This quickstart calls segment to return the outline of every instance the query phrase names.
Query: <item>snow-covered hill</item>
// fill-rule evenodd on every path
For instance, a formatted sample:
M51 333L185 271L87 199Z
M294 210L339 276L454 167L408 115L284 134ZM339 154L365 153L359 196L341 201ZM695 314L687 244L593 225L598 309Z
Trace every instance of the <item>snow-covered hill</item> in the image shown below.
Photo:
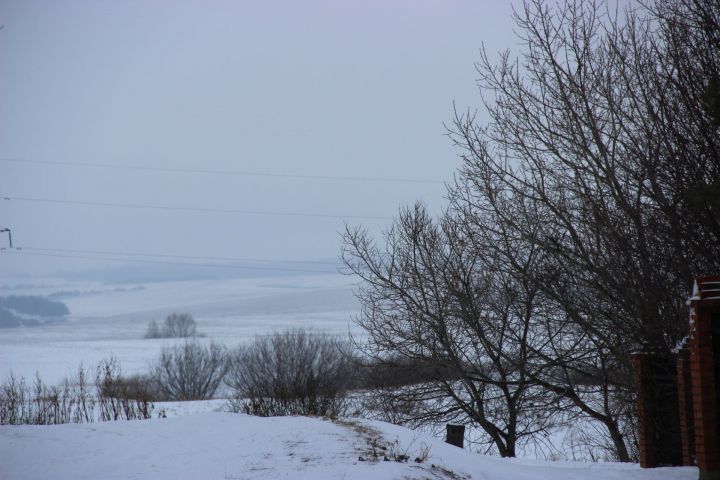
M474 454L413 431L385 423L360 420L333 421L317 418L295 417L260 418L239 414L213 412L145 421L115 422L50 426L5 426L0 429L0 480L153 479L243 480L260 479L371 479L375 480L394 479L568 480L573 479L601 480L661 480L697 478L697 469L689 467L677 468L643 469L631 464L550 462L507 460Z

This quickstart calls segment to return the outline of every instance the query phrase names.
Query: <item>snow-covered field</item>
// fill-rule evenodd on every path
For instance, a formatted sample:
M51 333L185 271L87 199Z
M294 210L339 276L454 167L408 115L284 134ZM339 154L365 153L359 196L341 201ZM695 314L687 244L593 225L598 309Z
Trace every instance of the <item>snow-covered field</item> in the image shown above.
M474 454L413 431L381 422L359 421L333 421L316 418L296 417L259 418L238 414L213 412L141 421L49 426L13 426L0 428L0 478L7 480L56 479L147 479L160 480L201 479L205 480L274 479L431 479L536 480L641 480L696 479L698 474L695 467L645 469L629 464L546 462L501 459ZM409 460L401 463L391 460L407 454Z
M319 331L347 335L354 327L349 318L359 309L352 293L351 278L337 274L303 276L152 283L132 285L113 285L71 282L50 279L34 281L34 286L3 285L0 295L50 295L66 292L76 292L71 296L57 298L68 305L71 312L66 322L38 327L0 329L0 379L6 378L11 371L17 376L33 377L37 371L45 381L52 384L75 372L81 362L92 368L102 359L113 355L119 360L125 373L138 373L146 370L148 362L157 356L162 346L173 342L167 339L149 340L143 338L150 319L161 323L167 314L173 312L189 312L194 316L205 341L215 340L232 347L255 336L292 327L307 327Z

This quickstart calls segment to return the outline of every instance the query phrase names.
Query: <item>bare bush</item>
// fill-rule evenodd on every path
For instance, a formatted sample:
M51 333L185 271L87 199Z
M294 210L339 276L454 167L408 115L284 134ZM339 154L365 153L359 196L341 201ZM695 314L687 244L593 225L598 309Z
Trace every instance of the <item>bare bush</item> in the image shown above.
M231 404L231 409L261 416L292 415L340 415L346 406L344 394L350 378L352 367L350 344L330 335L310 333L302 330L289 330L264 337L257 337L251 344L238 348L230 357L230 366L226 382L234 391L235 400Z
M153 406L149 398L149 394L138 385L132 390L128 388L128 383L123 380L120 366L116 359L112 358L101 361L96 370L97 401L100 421L121 420L147 419L151 417Z
M161 329L154 319L149 323L145 338L185 338L198 336L197 329L197 325L195 319L188 313L172 313L166 317Z
M128 397L122 389L118 388L117 383L120 378L120 369L116 359L102 361L97 369L96 390L92 390L86 371L81 364L75 377L64 379L59 385L51 386L44 383L40 377L36 376L31 385L23 378L17 378L11 374L9 378L0 388L0 425L19 425L23 424L44 425L72 423L89 423L97 421L147 419L151 417L153 405L146 399Z
M94 421L94 398L89 390L85 370L80 366L76 377L71 379L66 378L59 385L51 386L44 383L37 374L31 385L22 377L18 379L11 374L9 379L0 387L0 424L18 425L25 424L45 425L69 423L85 423Z
M429 365L416 360L391 356L390 358L372 359L363 361L357 360L351 380L351 389L389 389L433 381L438 379L453 380L459 379L459 373L449 368L445 368L441 365Z
M162 395L163 394L158 390L156 381L148 374L137 374L133 375L121 375L113 379L113 381L108 387L107 392L104 387L102 393L110 396L135 400L146 400L150 402L165 401L170 399Z
M196 341L186 341L184 344L163 348L160 356L153 366L151 376L156 383L158 392L164 396L173 400L194 400L211 398L219 387L226 373L227 367L225 347L213 342L205 346Z

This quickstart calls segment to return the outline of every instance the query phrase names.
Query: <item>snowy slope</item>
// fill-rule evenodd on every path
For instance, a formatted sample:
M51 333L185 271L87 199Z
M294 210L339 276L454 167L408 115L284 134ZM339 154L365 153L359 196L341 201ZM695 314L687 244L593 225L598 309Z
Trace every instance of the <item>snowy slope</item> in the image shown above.
M507 460L476 455L407 429L379 422L357 421L334 421L301 417L260 418L237 414L216 412L145 421L49 426L5 426L0 429L0 480L33 479L181 479L233 480L246 479L407 479L562 480L569 479L626 480L653 479L660 480L697 478L697 469L686 467L641 470L637 465L596 463L586 464L563 462L554 463ZM375 459L373 450L381 456L407 454L411 459L405 463ZM428 453L427 459L418 464L413 460L424 452Z

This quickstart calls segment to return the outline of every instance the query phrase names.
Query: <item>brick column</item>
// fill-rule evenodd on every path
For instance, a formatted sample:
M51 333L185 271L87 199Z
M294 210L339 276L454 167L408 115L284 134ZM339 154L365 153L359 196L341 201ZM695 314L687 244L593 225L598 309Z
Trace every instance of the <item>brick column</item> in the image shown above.
M636 391L636 406L638 426L640 466L644 468L649 468L682 464L682 449L680 441L680 424L678 416L677 363L675 355L665 352L643 352L632 354Z
M692 384L691 375L690 356L690 352L687 345L678 352L677 366L678 392L678 401L680 425L680 434L682 450L682 465L688 466L695 465L695 433L693 409Z
M694 316L694 326L690 342L691 354L692 390L695 425L695 435L697 462L698 467L702 470L720 472L720 456L718 450L716 399L714 372L714 361L710 317L706 312L695 311L691 318Z
M689 341L695 435L696 461L700 471L700 480L720 480L720 454L718 430L720 426L718 422L717 380L720 376L720 368L715 357L720 351L720 276L714 277L703 277L696 279L693 295L689 302L690 310L690 324Z
M634 381L636 389L636 406L638 427L639 445L639 454L640 466L643 468L652 468L658 466L656 449L654 440L655 434L655 427L653 405L653 400L648 381L649 359L647 354L640 352L632 353L632 360L634 368Z

